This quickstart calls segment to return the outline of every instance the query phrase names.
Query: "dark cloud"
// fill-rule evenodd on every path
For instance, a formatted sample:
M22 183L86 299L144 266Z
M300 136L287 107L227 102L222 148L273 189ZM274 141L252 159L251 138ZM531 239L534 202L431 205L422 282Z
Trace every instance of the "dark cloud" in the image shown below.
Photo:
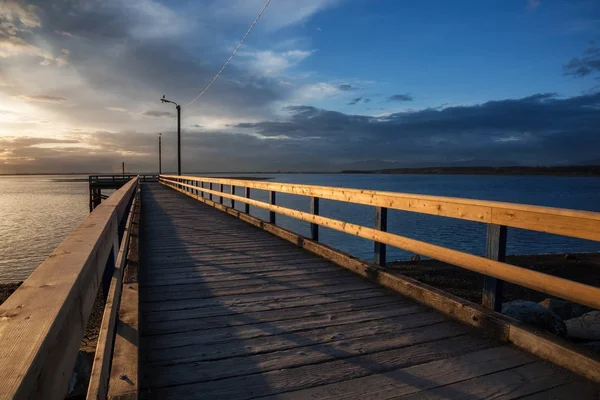
M358 97L353 99L346 104L348 105L355 105L360 102L363 98L362 96L360 97Z
M16 96L21 100L31 102L57 103L61 103L67 101L66 97L47 95L43 95L39 94L41 95L22 95Z
M176 115L175 114L171 112L161 111L149 110L151 111L147 111L143 112L143 115L153 117L173 117Z
M594 73L600 72L600 48L592 41L589 48L584 52L583 56L571 59L563 68L564 74L579 77L584 77Z
M337 88L341 91L354 91L358 90L358 88L350 84L339 84Z
M372 100L370 98L366 98L362 101L364 101L364 103L368 103Z
M289 118L281 121L245 122L229 127L227 131L182 131L182 157L184 170L189 172L282 170L333 171L350 168L381 168L399 166L464 165L541 165L578 164L596 160L600 141L597 129L600 124L600 93L566 98L542 93L523 98L492 101L476 105L402 112L380 117L347 114L306 106L287 107ZM106 171L114 166L115 171L123 160L131 171L156 171L157 149L157 135L134 132L80 132L71 135L72 144L67 145L61 140L50 142L43 138L0 139L0 170L10 172L33 172ZM163 168L175 170L176 133L163 130ZM234 163L222 154L232 154ZM43 143L55 143L51 146L39 146Z
M393 101L400 102L413 101L414 99L414 97L408 94L397 94L391 96L386 100L389 102Z
M199 124L194 124L189 127L193 128L203 128L203 125Z

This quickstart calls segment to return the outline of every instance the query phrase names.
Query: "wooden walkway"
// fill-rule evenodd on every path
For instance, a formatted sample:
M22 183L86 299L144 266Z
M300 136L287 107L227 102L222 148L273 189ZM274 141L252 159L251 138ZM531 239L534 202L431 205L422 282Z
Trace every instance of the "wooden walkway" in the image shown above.
M158 184L149 183L142 187L140 298L140 365L142 398L205 399L248 399L252 398L301 399L335 398L340 399L444 398L502 399L597 398L597 386L520 350L482 337L475 329L450 320L433 311L246 223Z

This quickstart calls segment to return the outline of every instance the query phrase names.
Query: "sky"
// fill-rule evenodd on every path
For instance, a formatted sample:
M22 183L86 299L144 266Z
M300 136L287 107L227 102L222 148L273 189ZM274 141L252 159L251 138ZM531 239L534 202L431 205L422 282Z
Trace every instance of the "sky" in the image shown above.
M325 171L427 166L600 164L600 3L596 0L491 0L487 1L327 0L273 0L220 78L199 100L182 108L182 172ZM176 170L176 129L175 106L159 102L162 96L184 105L197 96L226 61L266 1L262 0L204 0L200 1L114 0L14 1L0 0L0 173L119 172L122 160L129 172L152 172L158 169L158 134L163 138L163 172Z

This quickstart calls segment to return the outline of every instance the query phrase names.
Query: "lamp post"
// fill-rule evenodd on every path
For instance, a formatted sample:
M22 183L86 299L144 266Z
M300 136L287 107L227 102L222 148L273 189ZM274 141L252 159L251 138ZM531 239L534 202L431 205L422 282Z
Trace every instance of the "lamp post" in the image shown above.
M165 94L161 99L160 99L162 103L171 103L176 106L177 114L177 155L178 171L178 175L181 176L181 130L180 126L181 118L181 106L175 102L169 100L165 98Z
M159 168L159 175L162 174L162 167L161 156L162 150L161 139L162 133L159 133L159 144L158 148Z

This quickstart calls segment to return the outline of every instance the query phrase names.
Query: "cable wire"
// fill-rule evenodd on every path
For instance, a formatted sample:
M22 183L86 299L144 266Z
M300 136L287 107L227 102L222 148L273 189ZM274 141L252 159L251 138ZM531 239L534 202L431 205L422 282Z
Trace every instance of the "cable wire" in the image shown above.
M186 107L190 105L199 99L212 85L218 78L223 71L230 62L235 55L262 15L272 0L267 0L265 4L260 12L255 19L233 52L221 68L213 78L208 84L201 92L201 93L188 103L181 107Z

